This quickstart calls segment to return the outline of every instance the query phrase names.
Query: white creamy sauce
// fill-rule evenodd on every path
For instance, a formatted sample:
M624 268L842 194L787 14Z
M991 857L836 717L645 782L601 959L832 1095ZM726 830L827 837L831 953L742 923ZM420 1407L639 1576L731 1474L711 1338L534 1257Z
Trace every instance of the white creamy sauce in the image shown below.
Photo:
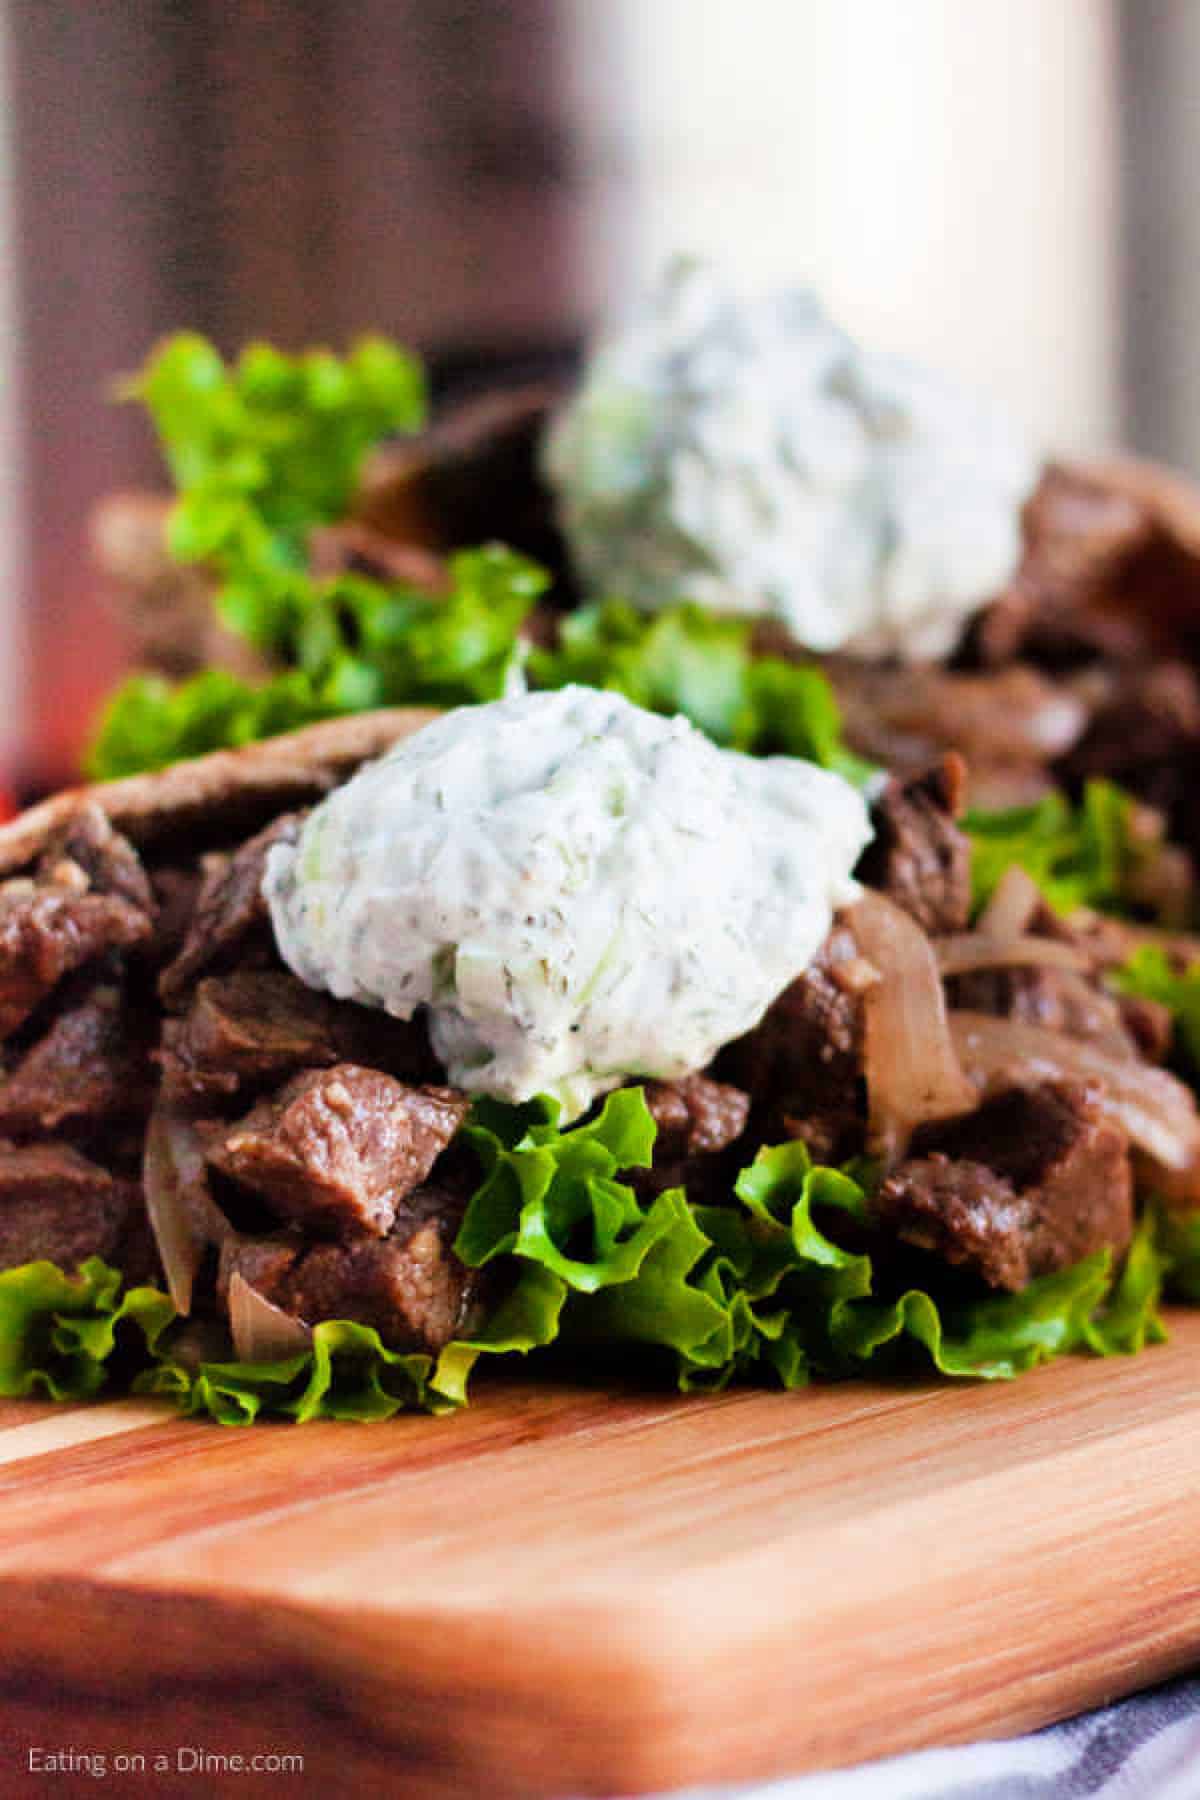
M774 616L811 650L914 660L943 657L954 648L970 615L992 597L1014 570L1020 550L1019 508L1038 478L1039 458L1019 437L928 369L860 349L828 319L813 296L801 290L741 303L705 265L680 259L628 329L596 348L578 391L557 417L543 455L577 571L594 594L622 596L649 610L685 598L727 612Z
M406 1018L427 1006L433 1046L456 1084L512 1102L552 1092L570 1118L627 1076L675 1077L706 1065L720 1046L752 1028L773 999L806 967L830 927L833 910L856 896L851 872L871 833L864 800L844 779L791 757L753 758L719 749L685 720L656 717L614 694L573 686L452 711L359 772L311 812L296 843L272 848L264 886L280 954L306 983Z

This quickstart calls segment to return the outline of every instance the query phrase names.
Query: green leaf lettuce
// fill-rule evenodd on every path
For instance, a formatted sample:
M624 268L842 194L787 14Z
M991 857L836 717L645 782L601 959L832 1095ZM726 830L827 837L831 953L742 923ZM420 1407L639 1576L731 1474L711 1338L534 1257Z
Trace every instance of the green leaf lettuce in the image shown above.
M1004 1379L1071 1350L1110 1355L1134 1351L1164 1335L1157 1307L1165 1279L1200 1297L1200 1228L1155 1209L1146 1215L1116 1276L1107 1251L1034 1282L1020 1294L939 1295L921 1288L888 1289L869 1252L868 1190L852 1173L814 1166L799 1142L766 1148L739 1174L728 1205L695 1204L678 1187L656 1192L636 1175L649 1167L656 1130L641 1088L613 1092L593 1120L560 1131L552 1101L516 1108L481 1102L469 1131L481 1161L481 1179L464 1217L455 1248L469 1266L494 1266L496 1296L480 1327L433 1358L388 1349L371 1328L342 1320L318 1324L309 1351L257 1365L190 1357L165 1297L143 1288L119 1297L119 1276L94 1262L73 1282L45 1263L0 1275L0 1391L79 1399L99 1390L126 1325L143 1367L134 1385L169 1397L184 1411L239 1425L264 1416L373 1420L415 1407L438 1413L465 1404L471 1373L481 1361L553 1351L567 1353L573 1367L607 1368L616 1357L645 1379L669 1379L684 1391L720 1388L736 1377L796 1387L815 1377L936 1372L951 1378Z
M1035 881L1054 910L1065 913L1082 906L1103 910L1119 909L1137 860L1137 848L1130 828L1134 814L1134 801L1111 782L1094 780L1087 783L1080 804L1074 805L1062 794L1055 791L1033 805L999 811L970 813L965 823L972 845L972 882L976 906L984 905L1007 870L1014 864L1024 869Z
M167 1296L150 1287L136 1287L121 1294L122 1275L95 1256L84 1261L75 1276L69 1276L48 1261L38 1261L0 1272L0 1396L15 1397L39 1395L60 1401L92 1398L108 1384L118 1352L126 1349L135 1363L150 1355L175 1312Z

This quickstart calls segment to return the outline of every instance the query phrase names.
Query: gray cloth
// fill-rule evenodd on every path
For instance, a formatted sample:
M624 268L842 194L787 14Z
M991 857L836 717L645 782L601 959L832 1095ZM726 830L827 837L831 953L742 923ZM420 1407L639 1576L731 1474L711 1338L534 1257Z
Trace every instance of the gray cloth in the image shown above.
M1200 1678L1168 1685L1028 1737L889 1759L843 1772L792 1778L761 1785L688 1791L672 1800L1200 1800Z

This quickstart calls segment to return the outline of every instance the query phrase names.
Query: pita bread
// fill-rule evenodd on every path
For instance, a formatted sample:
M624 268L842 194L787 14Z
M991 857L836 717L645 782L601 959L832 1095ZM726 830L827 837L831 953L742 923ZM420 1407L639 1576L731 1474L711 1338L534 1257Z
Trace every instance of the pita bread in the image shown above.
M431 721L438 713L425 707L378 710L322 723L235 750L223 750L152 773L64 790L0 826L0 876L13 874L32 861L84 803L98 804L114 826L139 847L170 837L193 837L198 847L221 833L249 832L279 812L317 800L366 762Z

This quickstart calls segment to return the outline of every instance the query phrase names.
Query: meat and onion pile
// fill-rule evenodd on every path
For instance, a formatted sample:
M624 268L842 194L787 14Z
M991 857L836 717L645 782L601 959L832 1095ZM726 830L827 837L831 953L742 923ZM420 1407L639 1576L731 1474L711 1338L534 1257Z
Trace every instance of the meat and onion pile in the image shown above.
M306 987L279 959L261 887L269 847L296 836L306 806L425 715L373 714L164 772L59 797L0 831L0 1018L5 1052L0 1098L0 1260L6 1269L44 1258L69 1272L94 1255L134 1282L158 1282L213 1355L256 1361L301 1353L321 1320L350 1320L373 1329L387 1348L433 1355L479 1328L512 1280L502 1263L469 1268L453 1247L482 1166L468 1133L472 1098L447 1084L422 1025ZM1125 1254L1142 1198L1162 1194L1176 1210L1200 1207L1200 1120L1191 1091L1163 1067L1172 1033L1165 1007L1113 993L1105 974L1128 950L1119 924L1055 915L1016 869L971 924L970 843L958 825L966 772L953 753L918 777L892 777L873 802L874 838L858 867L862 897L840 913L817 956L750 1033L685 1078L643 1085L656 1130L652 1164L628 1177L645 1197L681 1188L696 1209L734 1205L734 1180L761 1147L802 1142L816 1164L869 1169L865 1217L823 1221L832 1237L936 1291L1015 1293L1100 1251Z
M1133 1350L1155 1335L1165 1283L1200 1294L1200 835L1191 791L1200 771L1200 495L1167 471L1132 462L1050 463L973 416L936 378L864 352L796 295L745 311L684 267L639 329L596 353L577 387L523 386L452 407L420 431L415 369L393 345L364 340L346 360L250 347L235 366L186 334L157 348L134 386L154 418L179 496L114 495L94 517L94 545L143 665L106 708L89 766L112 779L47 802L0 831L0 1390L81 1391L72 1363L99 1342L200 1411L377 1414L407 1402L455 1404L479 1355L555 1347L591 1368L618 1350L644 1378L667 1358L683 1386L911 1366L1001 1376L1075 1347ZM443 716L395 778L374 758L430 721ZM165 1293L159 1312L122 1312L116 1289ZM103 1331L70 1327L102 1293ZM337 1356L352 1369L347 1393L328 1401Z

